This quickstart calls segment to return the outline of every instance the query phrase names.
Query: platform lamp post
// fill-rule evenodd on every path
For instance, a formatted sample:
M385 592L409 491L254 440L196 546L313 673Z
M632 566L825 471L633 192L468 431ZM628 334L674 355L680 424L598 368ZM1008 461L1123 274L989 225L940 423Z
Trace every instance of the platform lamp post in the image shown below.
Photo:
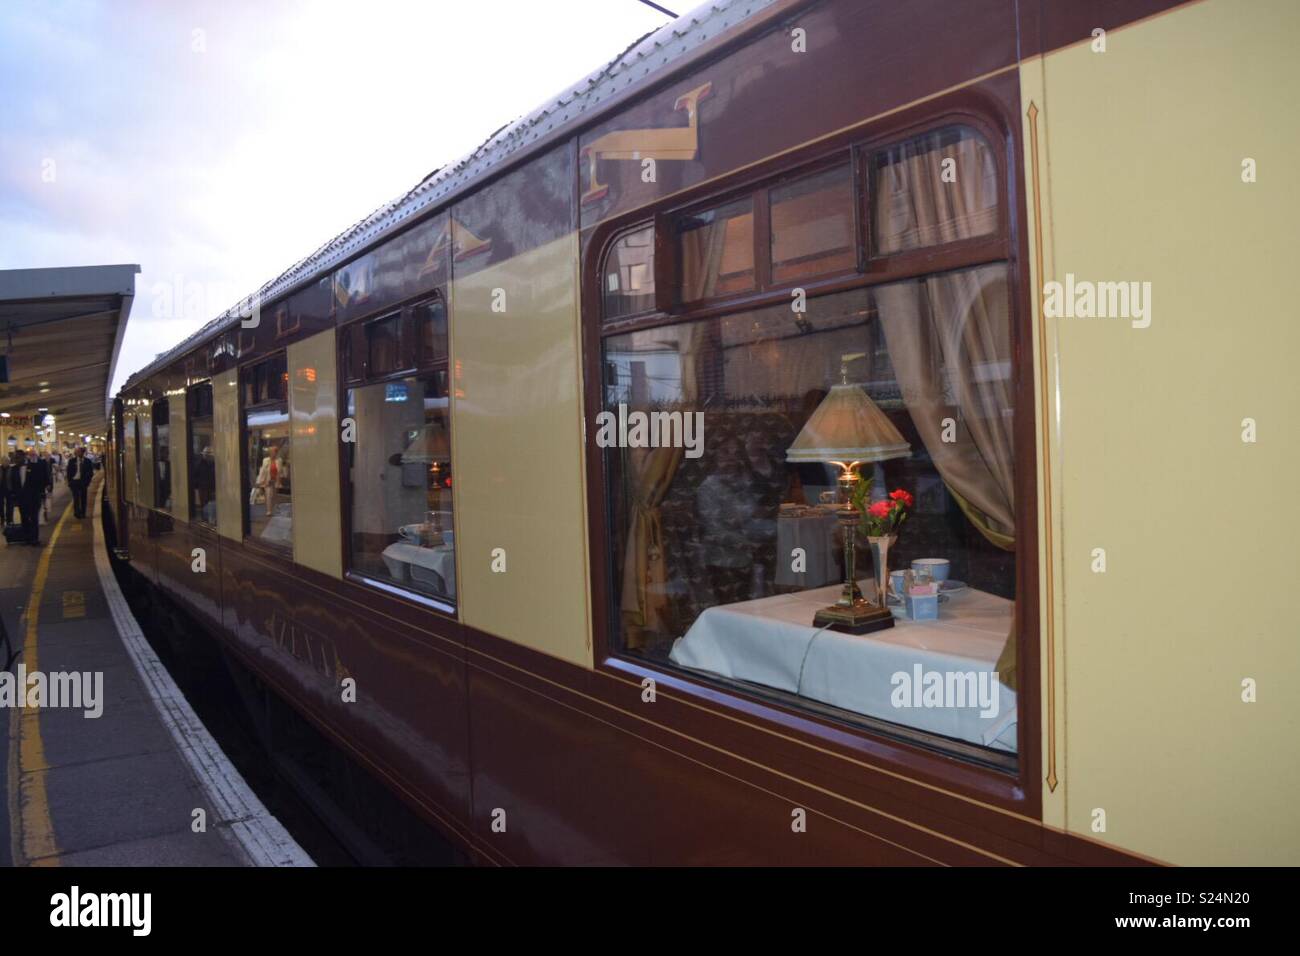
M884 460L910 457L910 446L882 411L858 385L849 383L848 363L865 357L865 352L841 355L841 382L834 385L805 424L787 452L786 460L793 463L810 462L830 463L840 467L837 518L843 534L845 575L843 591L837 603L817 611L813 625L848 633L863 634L893 626L893 618L885 604L884 593L878 594L879 604L866 600L857 585L855 570L855 533L859 515L851 502L860 464L871 462L874 466L873 497L884 495Z

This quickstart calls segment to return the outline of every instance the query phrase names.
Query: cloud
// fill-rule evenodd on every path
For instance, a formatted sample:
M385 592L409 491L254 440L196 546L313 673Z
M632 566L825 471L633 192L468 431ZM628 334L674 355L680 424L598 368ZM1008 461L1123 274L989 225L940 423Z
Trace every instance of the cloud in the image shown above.
M599 66L665 18L639 3L589 0L552 4L495 0L466 3L233 2L101 3L82 0L45 5L7 4L0 11L0 88L8 91L0 120L0 268L139 262L138 299L118 365L118 382L226 307L431 171L471 150L493 131ZM157 318L151 290L177 281L239 291L208 315L172 314Z

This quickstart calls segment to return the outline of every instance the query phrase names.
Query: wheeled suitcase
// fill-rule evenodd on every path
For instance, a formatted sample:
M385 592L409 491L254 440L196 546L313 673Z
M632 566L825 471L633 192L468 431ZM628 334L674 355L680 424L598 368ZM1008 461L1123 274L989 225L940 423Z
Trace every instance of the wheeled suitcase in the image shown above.
M20 543L26 540L23 527L20 523L11 523L4 526L4 536L6 543Z

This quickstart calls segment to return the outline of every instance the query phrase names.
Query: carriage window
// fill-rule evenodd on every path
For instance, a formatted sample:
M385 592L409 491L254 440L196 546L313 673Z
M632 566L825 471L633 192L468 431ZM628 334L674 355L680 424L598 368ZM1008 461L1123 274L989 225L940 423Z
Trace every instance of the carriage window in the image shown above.
M969 128L955 127L926 134L876 153L871 160L871 188L873 215L874 254L879 255L958 241L996 232L999 227L999 196L997 164L993 151L985 139Z
M355 441L347 445L352 506L350 551L352 568L363 575L453 604L457 593L452 514L452 487L450 425L446 369L430 373L371 384L348 390L347 415L356 421Z
M446 311L442 299L438 298L414 306L413 310L420 348L419 362L421 366L447 361L448 355L448 332Z
M755 284L753 201L749 197L726 205L679 218L676 223L680 272L678 289L680 302L694 302L753 289Z
M943 272L920 276L886 259L854 289L807 298L807 310L793 321L788 300L711 315L665 317L662 325L603 336L604 410L621 438L603 444L608 485L612 643L622 653L846 723L1004 769L1017 766L1015 445L1010 282L1007 262L987 263L974 252L946 259ZM855 200L846 165L755 191L770 211L771 234L758 247L771 250L771 288L796 278L856 268ZM887 170L896 192L868 196L872 232L897 251L945 230L997 229L997 182L970 187L971 202L955 227L951 207L933 202L949 149L970 161L960 169L984 177L983 145L965 155L967 136L944 133L879 153L897 163L924 156L914 168ZM686 301L716 298L739 259L726 227L749 214L734 204L680 235L679 284ZM890 231L900 208L912 209L905 229ZM846 527L854 565L846 560Z
M187 420L189 431L190 492L189 513L191 520L215 527L217 523L217 505L213 418L213 392L211 382L192 387L187 394L188 408Z
M170 512L172 507L171 496L169 406L168 400L161 400L154 403L152 410L153 444L154 453L153 460L154 473L155 507L161 510Z
M770 190L772 281L781 284L802 278L852 270L857 263L853 208L853 186L848 163Z
M654 263L654 226L649 225L624 235L615 242L606 258L603 285L604 315L607 320L652 310L655 306Z
M244 369L245 395L262 399L244 408L245 469L248 494L246 505L246 536L261 543L288 550L292 550L292 498L290 420L287 399L287 374L286 355L281 354Z
M400 328L401 318L400 313L369 323L366 327L366 334L369 356L368 372L373 375L387 374L401 368L400 353Z

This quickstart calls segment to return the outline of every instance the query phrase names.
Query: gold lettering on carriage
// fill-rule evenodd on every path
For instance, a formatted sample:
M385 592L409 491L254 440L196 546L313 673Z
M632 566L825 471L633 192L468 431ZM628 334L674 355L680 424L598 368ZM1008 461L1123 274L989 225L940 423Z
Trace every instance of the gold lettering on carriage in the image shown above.
M891 676L891 704L896 708L980 708L979 716L986 719L997 716L999 712L1000 684L997 673L992 671L954 671L924 670L920 663L915 663L911 672L897 671Z
M603 411L596 416L597 431L596 442L600 448L684 448L686 458L697 459L703 454L704 432L704 413L675 411L629 411L626 404L620 403L617 412Z

